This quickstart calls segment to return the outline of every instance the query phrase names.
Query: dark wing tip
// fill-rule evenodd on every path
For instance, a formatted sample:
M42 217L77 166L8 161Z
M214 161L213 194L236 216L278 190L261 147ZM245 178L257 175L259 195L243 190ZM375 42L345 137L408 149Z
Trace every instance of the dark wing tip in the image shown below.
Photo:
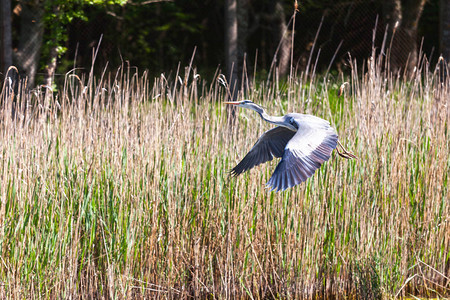
M293 187L307 180L307 178L311 177L315 170L310 173L300 167L296 166L288 170L287 171L285 165L278 168L279 164L275 170L272 176L266 184L266 186L270 188L270 190L275 192L284 191L289 188Z
M243 171L239 171L237 168L237 167L234 168L228 171L229 175L229 176L234 177L235 177L239 176L242 172Z

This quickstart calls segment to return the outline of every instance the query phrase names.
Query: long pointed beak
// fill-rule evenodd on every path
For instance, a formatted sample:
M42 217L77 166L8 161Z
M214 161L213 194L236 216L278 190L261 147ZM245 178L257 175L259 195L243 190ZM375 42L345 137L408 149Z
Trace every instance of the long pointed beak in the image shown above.
M238 105L241 103L239 102L235 101L237 102L222 102L225 104Z

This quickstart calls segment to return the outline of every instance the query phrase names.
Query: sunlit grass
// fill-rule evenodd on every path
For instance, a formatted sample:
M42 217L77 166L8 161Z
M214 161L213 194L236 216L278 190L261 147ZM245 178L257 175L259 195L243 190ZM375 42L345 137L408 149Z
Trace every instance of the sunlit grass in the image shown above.
M162 77L152 80L126 69L102 78L69 76L58 93L50 94L47 89L25 91L13 96L5 87L2 92L0 139L1 148L0 265L0 290L2 298L135 297L193 297L306 298L327 297L388 298L400 295L449 296L450 239L448 178L450 166L448 122L449 79L441 76L441 71L424 67L407 79L384 73L378 65L368 63L366 71L357 72L356 66L352 66L352 74L342 80L299 77L280 91L277 83L263 83L249 90L246 97L266 107L270 114L279 115L289 112L311 113L328 120L336 127L342 143L358 156L359 160L344 160L335 155L308 181L283 193L273 193L264 187L277 161L258 167L237 178L230 178L228 172L246 153L262 133L271 127L251 111L237 111L234 123L222 102L227 91L216 80L208 86L195 75L185 83ZM344 80L349 82L349 89L338 99L337 91Z

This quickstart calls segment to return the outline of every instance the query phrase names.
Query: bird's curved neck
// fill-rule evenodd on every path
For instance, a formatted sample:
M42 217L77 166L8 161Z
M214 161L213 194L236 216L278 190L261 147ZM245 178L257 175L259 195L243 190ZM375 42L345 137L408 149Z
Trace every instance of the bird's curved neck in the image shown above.
M283 119L282 117L272 116L268 115L261 107L261 110L259 111L257 111L263 120L267 121L268 122L273 124L280 125L281 122L282 124Z
M283 127L283 117L271 116L267 114L263 108L257 105L253 104L253 105L246 106L246 108L256 111L264 121L277 125L282 125Z

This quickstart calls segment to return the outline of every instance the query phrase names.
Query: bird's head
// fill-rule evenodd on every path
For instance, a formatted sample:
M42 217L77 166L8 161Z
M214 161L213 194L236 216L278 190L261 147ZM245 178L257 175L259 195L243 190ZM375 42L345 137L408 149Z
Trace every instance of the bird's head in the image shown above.
M277 124L277 125L285 127L293 131L297 131L299 127L299 125L295 117L291 115L288 114L288 115L281 117L280 123L279 121Z
M263 113L264 109L260 106L249 100L245 100L241 101L225 102L224 103L226 104L233 105L253 110L259 113Z
M259 113L262 119L266 121L276 125L285 127L293 131L298 131L298 124L294 115L289 114L285 116L281 117L271 116L267 115L262 107L249 100L242 100L244 101L225 102L223 103L250 109L255 111Z

